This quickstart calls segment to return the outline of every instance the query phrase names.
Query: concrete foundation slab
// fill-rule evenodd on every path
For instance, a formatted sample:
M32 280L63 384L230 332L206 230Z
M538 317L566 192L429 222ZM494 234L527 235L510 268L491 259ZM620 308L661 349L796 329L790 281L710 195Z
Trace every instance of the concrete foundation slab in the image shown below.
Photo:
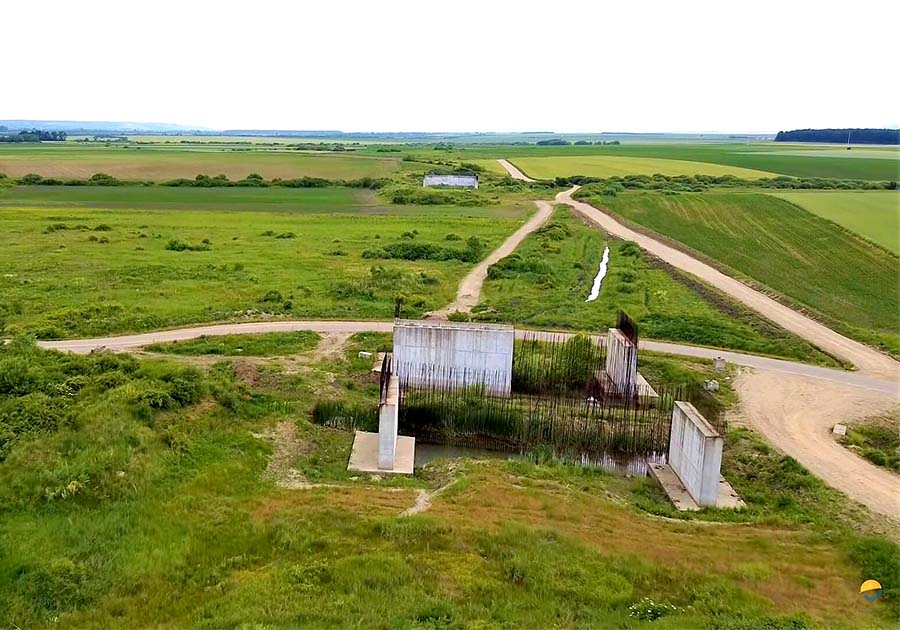
M651 463L649 469L651 476L658 481L675 507L680 511L694 511L702 509L691 496L669 464ZM720 476L717 488L717 498L715 507L722 509L743 509L746 505L726 480Z
M624 402L627 399L621 395L620 389L616 387L612 380L605 370L600 370L595 374L595 378L604 399L613 402L620 401ZM659 395L640 372L636 372L634 390L643 403L652 406L658 401Z
M393 469L383 469L378 467L379 453L379 433L356 431L347 470L383 474L401 474L412 475L414 470L415 438L406 436L397 436Z

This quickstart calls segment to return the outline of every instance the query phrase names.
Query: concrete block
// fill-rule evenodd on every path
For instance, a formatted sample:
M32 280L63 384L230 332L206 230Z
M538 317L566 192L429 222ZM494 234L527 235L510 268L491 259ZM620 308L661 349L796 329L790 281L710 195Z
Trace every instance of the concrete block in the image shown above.
M838 423L833 426L832 434L838 436L845 436L847 432L847 425L840 423Z
M370 359L373 357L373 353L365 351L360 351L358 354L358 358L363 359Z
M415 438L406 436L398 436L396 446L394 466L388 470L378 466L379 446L379 434L368 432L356 431L347 470L381 474L402 474L411 475L414 471L415 447Z
M377 461L379 469L388 470L394 470L398 436L399 414L399 379L394 375L388 382L386 399L379 406L378 456Z
M722 437L690 403L678 401L673 406L668 463L696 503L701 506L716 506L724 441Z
M657 480L678 511L694 511L703 509L690 495L684 485L668 464L656 463L650 463L648 467L651 476ZM724 478L720 477L717 486L717 496L715 507L722 509L742 509L746 505Z
M713 361L713 365L714 369L719 370L723 370L726 366L726 360L722 357L716 357Z

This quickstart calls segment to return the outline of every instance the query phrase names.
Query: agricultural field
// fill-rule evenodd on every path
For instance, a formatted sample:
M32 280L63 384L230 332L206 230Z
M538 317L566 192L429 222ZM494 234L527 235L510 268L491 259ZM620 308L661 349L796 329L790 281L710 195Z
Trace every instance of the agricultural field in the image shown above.
M616 176L661 174L670 176L699 174L720 176L731 175L746 179L755 179L774 176L772 173L731 166L681 160L616 156L561 156L557 157L517 157L510 161L524 173L534 179L553 179L557 177L580 175L603 178Z
M0 417L3 423L0 465L0 624L11 627L131 628L153 626L237 627L251 623L287 627L336 627L352 621L361 627L552 627L563 619L567 627L587 627L653 628L800 628L808 630L879 630L894 627L898 547L882 536L867 534L866 518L843 508L844 500L791 459L770 449L745 428L730 432L722 470L749 505L743 512L676 513L649 480L611 475L597 469L557 464L552 458L431 463L410 479L362 479L344 470L353 434L309 422L313 401L319 398L375 403L378 384L356 352L376 350L391 340L361 333L335 357L247 358L192 364L189 357L142 358L104 353L80 357L39 350L23 338L0 348ZM650 373L677 373L702 381L712 368L706 363L652 358ZM884 604L874 616L857 603L859 580L874 577L886 585ZM419 495L443 487L425 513L401 517ZM15 424L23 411L41 410L41 426ZM284 369L289 359L307 366L301 371Z
M899 320L900 294L897 283L898 256L782 199L761 193L717 192L669 195L648 193L627 193L616 196L596 196L592 187L585 187L578 196L611 210L625 220L680 243L737 274L772 289L856 337L894 353L900 352Z
M96 173L104 173L123 180L166 180L178 178L193 178L199 174L214 175L223 174L232 179L241 179L253 172L267 179L278 178L289 179L307 176L328 179L356 179L364 177L384 177L400 168L400 157L380 157L350 153L307 152L275 149L225 149L221 148L113 145L88 146L71 144L55 145L0 145L0 172L14 178L33 173L47 177L70 178L87 178Z
M686 161L731 167L780 175L885 181L900 181L900 150L893 148L854 147L851 151L839 150L829 145L820 147L766 142L761 143L683 142L650 143L623 139L621 145L557 146L514 145L490 146L451 146L447 150L411 149L404 152L417 155L453 157L467 161L485 160L481 164L500 158L507 158L517 164L524 158L574 157L583 159L601 157ZM575 175L588 173L566 172L561 175ZM686 174L695 174L702 171L692 170Z
M875 191L855 192L833 191L790 191L771 194L791 202L806 210L836 223L888 249L896 254L900 254L900 193L893 191Z
M491 267L482 294L482 301L473 311L475 319L511 321L539 328L564 328L588 331L603 331L615 325L618 310L623 309L638 323L642 337L741 350L749 352L789 357L800 360L833 364L833 359L819 352L802 340L759 317L712 289L647 256L633 244L608 237L595 227L586 225L566 206L557 206L552 221L527 239L515 252ZM585 302L599 267L605 245L610 248L607 272L596 301Z
M61 189L30 191L19 187L6 191L0 215L4 228L0 234L0 316L9 334L24 330L43 338L79 337L146 330L209 321L278 318L390 319L397 296L402 299L404 315L415 317L451 302L460 279L474 263L513 232L534 208L531 204L477 208L358 204L356 189L241 190L163 189L136 187L62 192L89 196L68 206L59 199L41 205L41 195L56 196ZM222 195L231 197L229 209L208 209ZM109 195L110 208L90 201L95 194ZM30 202L16 203L20 190ZM255 205L255 194L264 201L261 207ZM165 208L155 205L165 198Z

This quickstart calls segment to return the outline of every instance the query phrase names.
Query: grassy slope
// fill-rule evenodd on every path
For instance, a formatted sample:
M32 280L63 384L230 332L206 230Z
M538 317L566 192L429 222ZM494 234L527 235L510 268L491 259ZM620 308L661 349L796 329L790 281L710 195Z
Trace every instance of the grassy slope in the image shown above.
M896 254L900 254L900 193L893 191L872 191L856 192L834 191L793 191L787 192L769 193L796 204L806 210L830 220L892 251Z
M475 310L479 318L516 322L537 327L569 328L597 332L614 325L618 311L623 309L638 322L643 337L735 349L812 361L830 363L830 359L800 339L726 300L721 294L688 279L648 259L637 249L620 240L609 239L601 231L580 222L566 206L559 206L549 227L528 238L512 257L500 263L485 283L481 303ZM596 274L605 244L610 246L609 270L597 301L585 302ZM523 261L503 274L498 272L503 262ZM558 241L551 237L563 230L569 234Z
M453 152L418 151L427 155L453 156L466 160L509 158L517 162L517 158L529 158L563 156L614 156L630 158L653 158L689 161L723 165L794 176L828 177L848 179L879 180L900 180L897 159L870 158L856 158L836 155L832 147L804 147L804 153L796 156L797 145L765 144L752 145L713 143L702 144L674 142L663 144L633 143L627 142L618 146L565 146L561 147L543 146L468 146L456 148ZM886 148L898 157L900 152Z
M337 318L386 318L392 315L395 295L403 295L406 313L413 316L449 303L470 264L457 261L387 261L362 259L362 250L399 240L403 233L418 230L417 241L448 246L443 237L452 232L465 239L476 234L490 250L517 227L524 207L468 208L431 206L415 208L389 206L377 214L367 205L359 213L352 192L298 191L281 204L282 212L193 210L188 202L180 211L140 209L144 189L137 188L133 196L133 212L75 207L0 207L0 268L6 270L0 278L0 315L12 330L28 330L43 336L81 336L142 330L243 316L259 318L268 315ZM170 251L165 248L172 238L197 246L205 238L211 242L209 251ZM44 232L55 223L89 228ZM109 231L93 231L99 225L108 225ZM191 189L191 199L201 194ZM270 191L259 191L268 200Z
M900 295L897 284L897 256L783 200L765 194L721 193L662 195L643 193L629 193L617 196L593 199L595 204L608 207L624 218L674 240L802 304L857 337L894 352L900 351L899 321Z
M223 150L215 148L125 147L120 146L24 145L16 146L5 144L0 147L0 172L10 176L20 176L30 173L36 173L47 177L82 178L101 172L123 179L144 180L163 180L181 177L191 178L201 173L209 175L224 174L233 179L239 179L255 172L268 179L279 177L285 179L307 176L334 179L352 179L368 176L378 177L387 175L399 168L399 158L366 156L353 153L309 153L285 150Z
M596 177L607 177L640 174L646 175L661 174L670 176L703 174L708 175L732 175L747 179L755 179L774 176L772 173L738 167L691 161L656 158L605 156L559 157L519 157L512 160L513 164L529 176L536 179L552 179L559 177L582 175Z
M315 348L321 338L319 334L311 331L297 331L295 332L278 332L259 334L236 334L217 336L204 336L190 340L151 344L144 349L149 352L197 356L206 355L243 356L277 356L295 354Z
M297 375L259 364L251 387L234 377L253 370L224 363L199 374L170 361L134 361L126 357L66 357L15 346L0 349L0 374L17 373L16 361L27 361L29 378L13 397L0 395L0 405L15 404L37 389L76 402L73 422L19 436L0 464L0 623L20 627L132 628L158 625L216 627L253 623L295 627L503 627L644 628L647 622L629 616L629 607L646 597L684 609L655 621L653 628L742 630L757 628L890 628L887 605L878 615L867 614L856 600L859 580L873 576L889 584L896 548L880 538L862 536L849 528L842 501L792 461L741 435L731 440L723 470L751 506L741 515L710 511L688 516L673 514L649 481L616 477L577 467L519 462L437 467L411 480L350 479L343 467L350 449L351 434L310 425L305 419L315 395L376 399L377 383L353 357L359 348L374 349L380 339L354 342L344 356ZM342 488L282 489L264 474L272 447L262 435L281 421L295 424L297 440L283 440L287 464L310 478L341 484ZM438 487L452 475L457 479L425 515L406 519L396 516L415 501L415 487ZM167 411L144 407L149 391L177 393L180 403ZM694 519L743 523L694 524Z

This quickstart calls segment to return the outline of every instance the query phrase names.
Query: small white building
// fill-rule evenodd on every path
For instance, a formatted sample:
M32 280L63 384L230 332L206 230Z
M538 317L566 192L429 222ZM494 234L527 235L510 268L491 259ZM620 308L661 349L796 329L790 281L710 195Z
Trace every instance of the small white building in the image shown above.
M429 174L424 177L423 183L423 187L443 186L452 187L478 188L478 179L477 175L449 175Z

